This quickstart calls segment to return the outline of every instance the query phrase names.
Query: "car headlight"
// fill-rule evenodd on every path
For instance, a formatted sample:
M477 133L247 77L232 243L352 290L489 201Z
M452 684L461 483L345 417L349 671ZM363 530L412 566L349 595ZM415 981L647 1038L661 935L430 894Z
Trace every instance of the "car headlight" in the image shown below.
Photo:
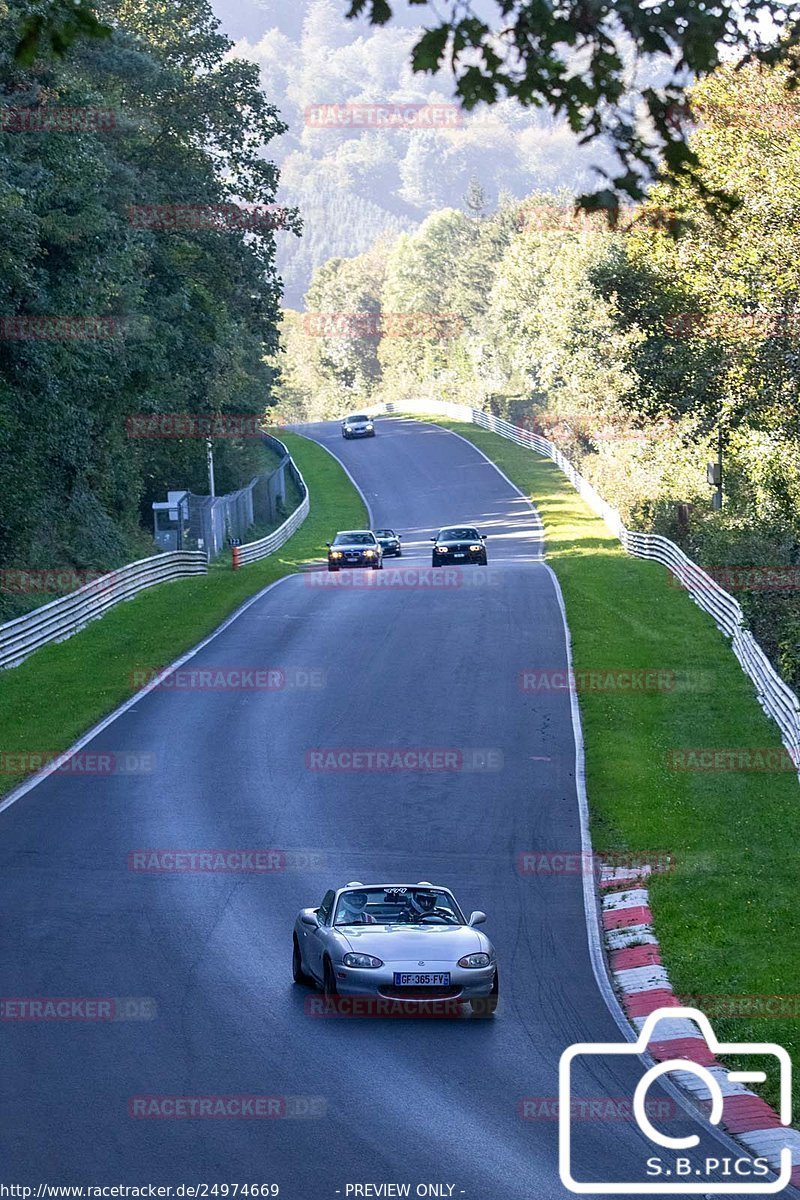
M360 968L377 968L383 966L383 961L378 958L369 955L356 953L346 953L343 958L343 962L345 966Z
M443 546L438 546L438 544L435 548L436 552L441 553L447 553L447 547Z
M375 555L375 550L369 549L368 549L364 551L364 556L367 557L371 557Z
M342 552L333 550L330 553L330 557L335 558L341 558L342 556Z
M481 952L464 956L459 960L457 965L463 968L481 968L489 966L491 962L490 956L486 953Z
M471 545L468 549L472 552L477 552L481 550L482 548L481 546L476 544L477 545Z

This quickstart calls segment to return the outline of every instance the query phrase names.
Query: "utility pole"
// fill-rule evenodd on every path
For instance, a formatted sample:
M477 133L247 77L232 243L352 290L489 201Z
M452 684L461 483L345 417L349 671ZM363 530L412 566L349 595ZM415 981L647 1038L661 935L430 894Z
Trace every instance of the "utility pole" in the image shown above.
M207 460L209 484L209 492L211 497L215 497L215 485L214 470L213 449L211 439L206 439L207 455Z
M717 461L708 463L707 470L707 482L716 489L712 497L712 510L721 510L723 503L723 429L720 421L718 433Z

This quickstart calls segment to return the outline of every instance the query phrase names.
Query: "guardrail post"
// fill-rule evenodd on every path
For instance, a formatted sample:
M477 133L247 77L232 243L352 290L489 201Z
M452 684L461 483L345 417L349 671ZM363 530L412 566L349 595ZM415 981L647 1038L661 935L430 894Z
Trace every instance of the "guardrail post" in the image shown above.
M232 549L232 569L235 570L239 569L241 565L240 560L240 551L239 547L234 546Z

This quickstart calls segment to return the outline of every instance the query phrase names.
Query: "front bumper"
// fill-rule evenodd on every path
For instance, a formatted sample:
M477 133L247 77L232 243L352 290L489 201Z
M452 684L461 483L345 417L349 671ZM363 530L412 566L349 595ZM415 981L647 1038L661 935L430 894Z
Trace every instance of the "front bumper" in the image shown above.
M443 553L434 550L432 563L461 565L471 563L481 563L485 555L485 550L475 552L465 551L462 552L450 551Z
M360 556L355 559L348 559L344 558L334 559L329 556L328 561L329 566L345 569L354 568L373 567L382 560L378 556L368 557Z
M339 963L335 968L337 991L341 996L370 997L409 1004L451 1004L455 1001L465 1001L475 998L488 996L492 990L496 968L495 964L482 968L462 968L448 962L426 962L425 971L433 973L449 972L451 985L448 989L430 988L395 988L394 983L394 972L411 972L419 970L417 962L386 962L381 968L351 968Z
M369 437L374 436L374 429L358 428L352 428L348 429L343 429L343 435L347 437L357 438L358 437Z

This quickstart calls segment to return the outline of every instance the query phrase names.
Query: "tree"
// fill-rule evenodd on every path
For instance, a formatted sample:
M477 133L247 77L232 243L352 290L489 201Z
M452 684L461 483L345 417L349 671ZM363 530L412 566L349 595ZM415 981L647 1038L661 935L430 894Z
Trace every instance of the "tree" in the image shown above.
M111 567L147 552L152 516L148 505L172 486L205 491L205 448L200 438L139 441L128 438L127 419L137 413L261 414L270 403L276 371L263 359L277 347L279 285L274 266L274 229L245 233L236 228L142 228L130 216L135 206L184 204L213 212L243 202L271 205L278 178L262 147L284 127L259 87L256 67L228 57L232 44L221 35L206 0L119 0L104 6L101 16L114 29L110 38L77 38L63 56L41 53L30 67L14 61L19 17L0 21L0 106L27 119L59 107L78 113L100 109L114 117L113 127L30 133L6 120L0 132L0 315L13 331L0 337L0 494L4 495L0 539L1 565ZM12 322L42 317L105 317L114 336L83 339L14 337ZM235 487L257 472L254 442L223 441L217 448L219 490Z
M700 179L697 156L687 143L692 114L684 99L689 79L707 75L731 58L770 64L786 63L795 77L798 73L797 47L800 42L800 8L779 0L722 0L713 6L693 0L674 0L668 5L606 3L598 7L587 0L567 0L555 6L536 0L494 0L494 21L466 0L444 0L444 16L427 0L414 0L432 20L413 48L411 61L414 71L435 74L447 65L455 77L456 91L466 109L507 96L565 117L584 142L607 136L615 148L619 165L617 174L601 171L609 186L581 199L586 206L606 209L615 219L621 195L642 200L647 183L661 170L671 177ZM389 0L351 0L348 18L365 17L374 25L385 25L394 15ZM650 80L631 86L632 66L641 78L641 63L651 64ZM711 189L704 193L707 203L727 205L724 194Z
M486 213L488 209L488 199L485 191L481 185L479 179L473 175L470 179L467 191L464 200L465 205L469 212L476 218L482 218Z
M351 259L331 259L316 271L306 297L306 311L303 320L309 357L316 364L317 388L320 398L342 408L366 402L380 380L381 370L376 349L380 340L381 298L386 270L387 245L379 241L369 252Z

